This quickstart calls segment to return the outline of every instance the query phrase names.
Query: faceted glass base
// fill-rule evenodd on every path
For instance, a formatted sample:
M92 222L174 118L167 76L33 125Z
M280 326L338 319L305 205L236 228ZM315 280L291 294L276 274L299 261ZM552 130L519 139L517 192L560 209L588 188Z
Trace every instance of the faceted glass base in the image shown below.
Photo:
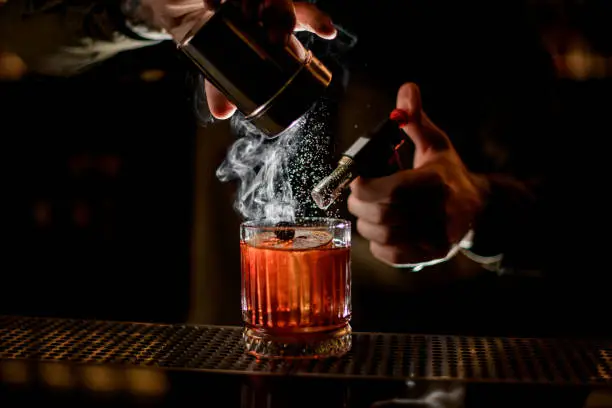
M327 331L311 333L313 332L285 333L282 335L271 334L265 330L247 327L243 329L243 338L247 353L251 354L259 358L272 359L305 358L319 359L333 357L339 357L348 352L351 348L352 342L351 327L348 323L346 326Z

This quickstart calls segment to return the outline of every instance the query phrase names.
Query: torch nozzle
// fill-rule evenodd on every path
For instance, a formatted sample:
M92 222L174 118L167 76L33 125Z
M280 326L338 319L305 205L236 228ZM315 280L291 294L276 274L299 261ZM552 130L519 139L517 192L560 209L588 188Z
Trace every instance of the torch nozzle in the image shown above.
M394 109L386 120L379 124L377 128L356 140L343 154L333 172L319 182L311 192L311 196L320 209L325 210L340 196L344 188L359 176L372 177L380 177L391 173L397 168L396 163L392 163L394 159L395 149L403 143L406 135L400 128L406 125L409 119L407 112L399 109Z
M339 162L338 165L332 173L320 181L314 188L311 193L311 195L317 206L321 209L326 210L338 197L341 194L343 189L357 176L354 166L354 161L348 157L343 156Z

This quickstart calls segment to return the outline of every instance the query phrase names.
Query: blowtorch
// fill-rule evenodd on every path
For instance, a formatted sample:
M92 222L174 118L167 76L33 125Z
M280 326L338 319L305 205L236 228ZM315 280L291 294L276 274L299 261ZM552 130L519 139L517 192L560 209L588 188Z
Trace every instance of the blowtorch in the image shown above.
M332 74L323 64L292 35L288 45L278 45L270 41L264 28L256 22L247 20L243 14L240 1L228 0L220 5L213 14L196 25L177 46L210 82L231 101L247 120L269 137L274 137L291 127L306 113L323 93L331 82Z
M390 116L379 124L371 131L357 139L342 155L334 171L318 183L311 192L312 197L318 207L323 210L328 209L341 194L344 188L359 176L370 178L387 176L397 171L400 165L397 151L408 138L401 127L408 123L408 113L400 109L396 109L391 112Z

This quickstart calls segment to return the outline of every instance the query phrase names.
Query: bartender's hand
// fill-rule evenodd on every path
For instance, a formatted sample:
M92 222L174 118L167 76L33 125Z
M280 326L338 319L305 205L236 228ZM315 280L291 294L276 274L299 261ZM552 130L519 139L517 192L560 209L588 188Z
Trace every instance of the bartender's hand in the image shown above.
M243 0L244 10L250 10L268 29L272 41L286 43L291 39L297 41L294 37L289 35L294 31L309 31L324 39L334 39L337 32L329 16L320 10L314 4L285 0ZM205 91L210 112L216 119L226 119L232 116L236 110L235 106L226 99L224 95L220 92L209 82L205 80Z
M373 256L388 264L417 264L447 257L454 245L459 243L469 231L473 222L484 208L488 185L485 177L470 173L455 150L447 135L430 120L422 109L419 89L415 84L407 83L400 88L397 98L397 107L408 112L411 121L403 129L411 139L415 146L413 169L401 171L386 177L371 179L358 178L351 185L351 193L348 199L348 209L357 219L357 231L369 241Z
M266 27L271 41L282 44L297 40L290 35L295 31L309 31L325 39L334 39L337 33L329 16L310 3L295 2L288 0L240 0L244 14L250 19L256 20ZM180 41L198 21L214 11L218 5L227 0L124 0L126 14L131 15L134 19L145 22L153 28L169 32L175 40ZM205 88L208 104L211 114L218 119L225 119L231 116L236 109L211 83L205 80Z

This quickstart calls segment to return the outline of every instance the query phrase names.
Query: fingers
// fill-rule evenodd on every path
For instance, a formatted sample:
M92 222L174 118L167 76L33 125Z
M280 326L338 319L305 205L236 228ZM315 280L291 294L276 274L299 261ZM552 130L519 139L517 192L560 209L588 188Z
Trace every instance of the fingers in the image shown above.
M308 31L313 33L324 39L333 39L337 35L337 31L328 15L312 4L303 2L294 3L289 0L242 0L242 10L245 16L249 19L258 20L259 18L268 31L271 41L278 43L287 43L290 36L293 31Z
M421 119L422 105L420 89L415 83L405 83L399 88L397 96L396 107L405 111L409 116L411 121L420 123Z
M420 202L424 197L432 194L441 199L444 193L444 184L439 173L425 169L417 169L413 170L401 171L388 176L379 178L366 179L359 177L350 184L351 194L355 199L370 203L390 203L415 199Z
M357 231L361 236L370 241L373 255L387 263L417 263L439 258L445 256L451 247L447 232L446 187L439 173L425 169L402 171L387 177L366 180L358 178L351 185L351 193L348 199L348 211L357 218Z
M308 31L313 33L324 39L333 39L337 36L337 31L333 24L329 15L319 9L314 5L310 3L295 3L294 6L297 23L294 31Z
M296 25L296 17L293 2L288 0L264 0L262 4L261 15L261 21L264 27L267 29L270 40L274 43L281 44L286 44Z
M324 39L333 39L337 35L337 31L328 15L310 3L298 3L294 5L291 0L242 0L242 11L248 19L259 20L267 30L271 41L284 44L288 43L293 31L307 31L312 32ZM226 119L232 116L236 110L235 106L219 91L208 81L205 81L205 89L208 105L212 116L218 119ZM216 8L224 0L204 0L205 5L211 8ZM301 44L292 44L292 48L302 50Z
M261 9L263 2L262 0L243 0L241 1L243 15L249 20L257 20L259 17Z
M356 198L356 196L351 194L348 198L347 203L348 211L356 217L361 220L376 224L385 224L391 226L400 225L403 217L403 210L392 204L376 203L370 203L362 201Z
M424 113L422 107L421 93L419 87L413 83L406 83L399 88L396 106L408 113L410 120L403 128L415 145L416 150L422 153L430 149L439 150L443 150L450 147L450 142L446 134L434 125Z
M375 223L367 221L363 218L359 218L356 224L357 232L363 237L370 241L378 243L382 245L395 245L407 241L410 237L412 230L407 226L399 224L395 225Z
M217 119L226 119L230 117L235 113L236 107L230 102L227 99L224 95L207 80L205 80L205 90L207 101L211 114Z
M390 203L396 191L402 184L401 182L402 176L400 172L385 177L369 179L367 179L360 177L356 178L350 185L351 193L351 197L358 200L370 203Z

